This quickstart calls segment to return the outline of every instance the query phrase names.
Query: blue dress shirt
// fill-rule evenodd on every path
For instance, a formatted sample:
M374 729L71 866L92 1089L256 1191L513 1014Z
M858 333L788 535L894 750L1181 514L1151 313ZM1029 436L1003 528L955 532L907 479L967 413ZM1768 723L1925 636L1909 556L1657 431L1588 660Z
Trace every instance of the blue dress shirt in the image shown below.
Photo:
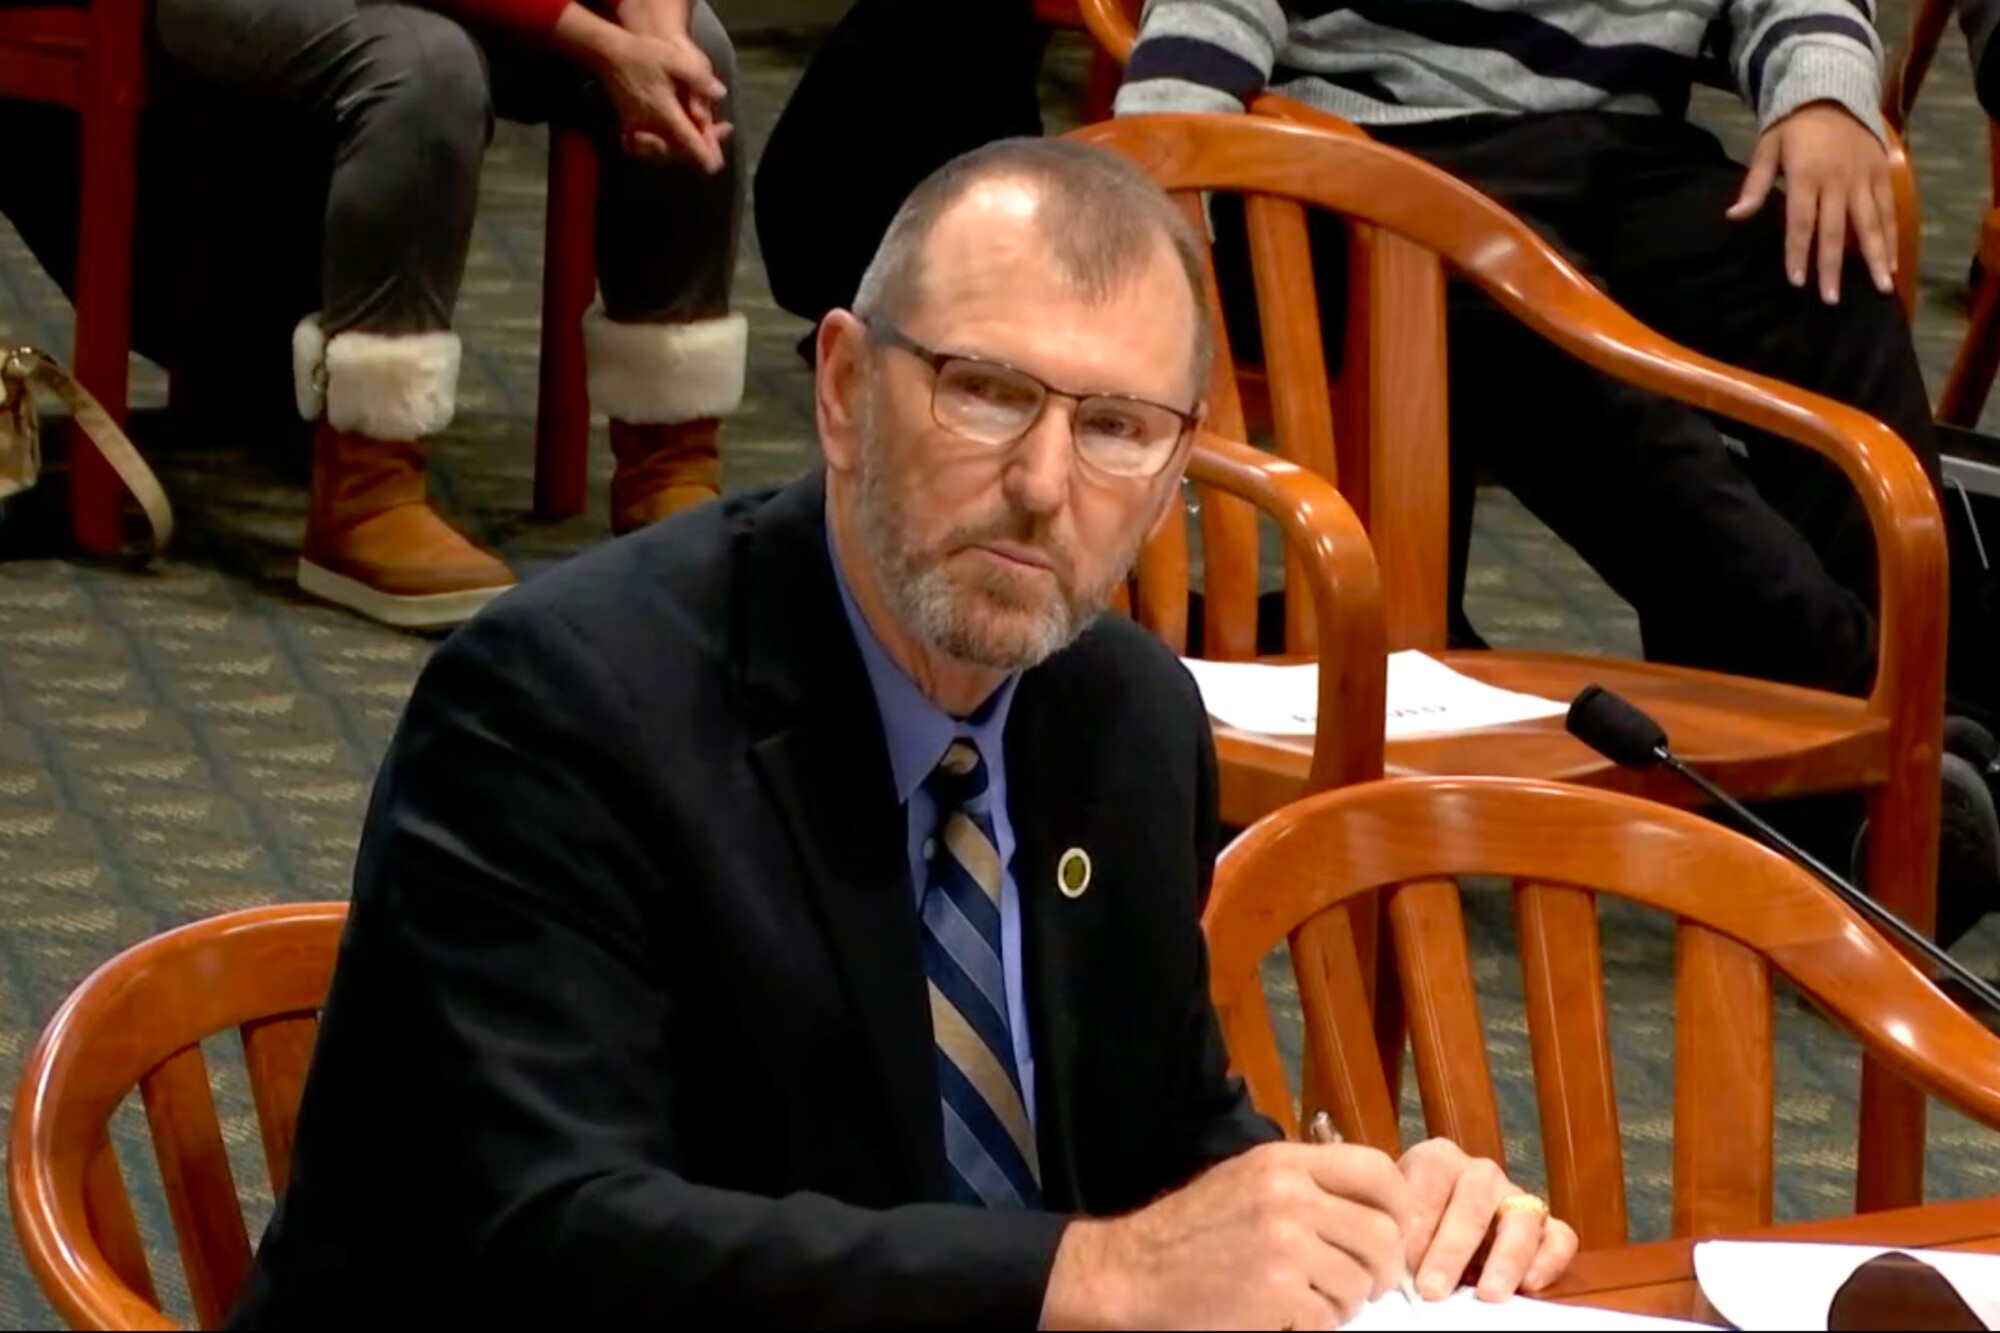
M908 860L915 904L919 913L928 877L925 844L938 833L939 811L924 784L956 738L969 738L977 747L987 768L990 810L1002 872L1000 901L1003 969L1009 1027L1025 1107L1032 1127L1036 1116L1034 1069L1022 978L1022 937L1019 895L1012 864L1016 844L1007 808L1007 784L1003 733L1020 676L1012 673L974 714L964 719L952 717L922 692L892 660L864 619L835 556L833 565L845 612L862 656L881 717L897 796L907 813Z

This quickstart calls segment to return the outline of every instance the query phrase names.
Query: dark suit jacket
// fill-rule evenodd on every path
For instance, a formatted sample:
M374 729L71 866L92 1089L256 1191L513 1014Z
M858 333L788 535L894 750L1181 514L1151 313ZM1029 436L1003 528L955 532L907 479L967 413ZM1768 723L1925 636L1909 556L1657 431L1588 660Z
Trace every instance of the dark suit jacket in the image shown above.
M1226 1076L1197 924L1217 839L1212 743L1194 685L1169 653L1128 621L1109 618L1019 684L1006 747L1048 1215L944 1206L943 1147L906 835L873 696L833 582L817 476L777 493L717 504L583 555L512 593L444 645L424 672L378 780L359 859L353 909L301 1109L292 1185L263 1241L237 1320L245 1326L413 1318L632 1326L703 1314L760 1324L1034 1325L1065 1217L1132 1209L1276 1133ZM1073 845L1091 853L1095 877L1079 899L1057 892L1057 860Z

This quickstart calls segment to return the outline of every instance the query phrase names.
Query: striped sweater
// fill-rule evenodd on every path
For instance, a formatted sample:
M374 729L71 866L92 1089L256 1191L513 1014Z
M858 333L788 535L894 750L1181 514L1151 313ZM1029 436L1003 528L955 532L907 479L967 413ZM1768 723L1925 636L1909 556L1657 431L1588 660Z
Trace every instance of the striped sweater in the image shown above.
M1879 136L1882 48L1874 23L1874 0L1232 0L1149 0L1116 109L1119 115L1169 111L1238 111L1265 87L1364 125L1408 124L1479 113L1515 114L1589 109L1679 116L1685 114L1699 60L1707 53L1725 58L1734 81L1765 127L1811 101L1836 101Z

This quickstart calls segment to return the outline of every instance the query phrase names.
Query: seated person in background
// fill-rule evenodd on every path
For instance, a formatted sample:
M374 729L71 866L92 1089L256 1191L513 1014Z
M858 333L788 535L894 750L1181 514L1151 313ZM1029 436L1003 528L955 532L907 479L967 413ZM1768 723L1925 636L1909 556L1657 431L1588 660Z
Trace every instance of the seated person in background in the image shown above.
M1940 466L1928 395L1894 289L1895 219L1880 112L1881 51L1869 0L1736 0L1608 7L1593 0L1319 4L1274 0L1151 0L1116 104L1118 113L1237 112L1266 87L1365 126L1371 135L1459 176L1515 212L1643 322L1704 354L1844 401L1885 421L1907 442L1937 485ZM1471 290L1454 286L1448 330L1455 482L1483 463L1637 610L1648 658L1857 694L1869 690L1875 670L1874 543L1858 499L1835 469L1807 451L1731 424L1748 455L1740 458L1712 418L1577 364ZM1941 915L1952 938L2000 902L2000 840L1991 800L1971 765L1948 765ZM1954 552L1951 705L1990 726L2000 702L2000 664L1980 561L1959 503L1943 506ZM1741 93L1756 113L1761 132L1747 173L1686 116L1697 61L1718 22ZM1326 329L1340 335L1344 236L1331 218L1315 218L1315 266ZM1240 215L1218 211L1219 248L1242 255ZM1231 337L1255 344L1254 320L1232 312ZM1455 582L1463 584L1463 539L1455 541ZM1845 860L1852 827L1833 838ZM1247 271L1231 293L1249 299Z
M2000 121L2000 45L1994 41L1996 31L2000 31L2000 0L1959 0L1960 20L1967 38L1973 64L1977 96L1987 115Z
M625 0L614 23L569 0L439 0L454 16L410 5L349 0L159 0L154 12L162 45L184 71L250 97L306 110L322 124L334 162L325 215L321 314L300 324L293 341L297 402L316 427L311 503L298 579L306 591L389 624L426 629L458 623L514 582L507 566L451 529L427 504L421 442L451 422L461 347L450 325L464 271L492 116L576 119L597 135L602 163L596 238L604 304L587 318L591 397L613 420L612 525L622 532L716 494L718 420L741 400L746 342L744 322L728 310L741 208L741 170L729 123L733 56L724 30L704 0Z
M832 309L851 307L861 277L895 212L917 184L954 157L995 140L1042 133L1038 76L1048 32L1034 17L1032 0L856 0L817 49L789 97L758 160L753 198L759 249L777 305L815 325ZM814 338L808 334L798 349L810 361Z
M707 507L580 556L499 603L443 647L424 673L377 784L358 867L354 906L304 1095L291 1185L262 1244L237 1320L246 1327L345 1321L371 1313L633 1326L704 1314L734 1322L835 1325L1331 1327L1410 1268L1424 1294L1445 1293L1491 1236L1478 1290L1491 1298L1549 1283L1575 1252L1575 1235L1488 1164L1435 1140L1396 1163L1363 1148L1284 1145L1226 1075L1197 923L1218 836L1213 741L1195 688L1169 651L1127 619L1100 616L1154 523L1177 498L1209 358L1196 247L1173 204L1125 163L1076 144L1002 142L951 164L916 191L886 236L852 313L832 312L818 333L817 412L825 468L784 489Z

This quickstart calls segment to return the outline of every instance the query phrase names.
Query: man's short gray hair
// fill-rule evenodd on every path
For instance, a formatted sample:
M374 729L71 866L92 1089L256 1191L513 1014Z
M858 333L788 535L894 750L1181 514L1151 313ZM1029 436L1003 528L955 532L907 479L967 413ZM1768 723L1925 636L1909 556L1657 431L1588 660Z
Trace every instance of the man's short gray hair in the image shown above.
M1166 243L1171 248L1187 278L1195 314L1195 345L1191 350L1195 395L1206 393L1214 338L1206 294L1205 248L1178 205L1137 167L1111 151L1063 139L1015 138L993 142L950 161L917 186L897 212L860 283L855 304L858 316L906 317L920 302L924 245L939 219L975 186L993 180L1019 181L1035 193L1037 230L1049 246L1062 277L1088 304L1112 299Z

